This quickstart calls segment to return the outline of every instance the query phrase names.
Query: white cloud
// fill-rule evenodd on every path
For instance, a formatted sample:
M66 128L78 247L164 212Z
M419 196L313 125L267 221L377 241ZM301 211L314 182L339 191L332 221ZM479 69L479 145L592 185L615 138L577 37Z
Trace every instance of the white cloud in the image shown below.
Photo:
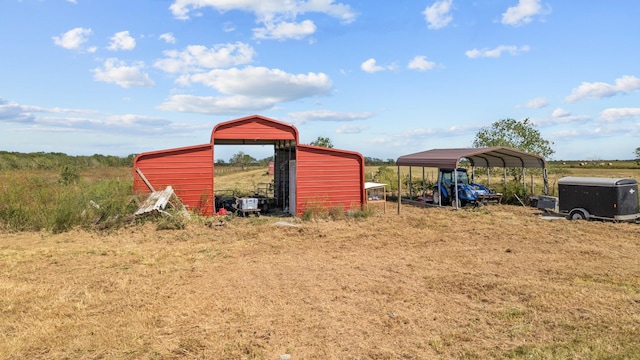
M67 2L74 3L72 4L77 4L77 0L67 0Z
M393 65L389 65L383 66L377 65L377 63L375 59L374 58L370 58L362 63L360 67L364 71L369 73L373 73L386 70L394 70L396 67Z
M456 137L476 133L480 129L480 125L467 125L463 126L452 126L448 128L419 128L392 135L403 141L415 141L445 137Z
M339 134L355 134L360 133L368 129L370 127L366 125L354 125L344 124L337 129L336 128L336 133Z
M476 49L470 50L465 52L465 55L470 58L479 58L486 57L497 58L501 56L503 52L507 52L514 56L520 54L520 53L530 51L530 46L526 45L520 47L514 46L501 45L493 49L489 49L485 48L480 50Z
M451 22L453 18L450 14L452 8L452 4L453 0L443 0L437 1L432 5L427 7L423 13L425 16L427 22L429 23L428 28L431 29L439 29L447 26Z
M223 31L229 33L227 32L232 32L236 30L235 26L230 22L225 22L223 25Z
M536 15L541 15L550 12L550 8L544 9L542 7L539 0L520 0L516 6L510 7L503 13L501 22L506 25L510 25L517 26L529 23L533 20L532 17Z
M172 33L170 31L169 33L160 34L159 39L166 41L165 42L169 44L174 44L176 43L176 39Z
M218 69L203 73L182 76L179 80L182 84L200 83L228 96L213 96L203 97L188 95L174 95L157 108L164 110L213 114L223 114L238 113L270 109L278 103L297 100L302 98L325 95L329 93L332 87L332 83L328 76L322 73L290 74L278 69L270 69L263 67L247 67L243 69L234 68L230 69Z
M361 65L361 69L366 72L371 73L373 73L384 70L384 67L383 67L376 65L376 61L374 58L370 58L362 63Z
M267 0L245 0L241 1L219 0L175 0L169 7L175 17L181 19L188 19L190 10L210 7L222 12L237 10L254 13L259 22L276 18L285 19L295 19L298 15L312 12L325 14L340 19L346 23L350 23L355 19L356 15L351 9L349 5L337 3L333 0L317 0L295 1Z
M436 63L431 61L427 61L425 56L416 56L409 62L408 67L410 69L424 71L433 69L436 65Z
M311 96L315 96L328 94L332 87L332 82L325 73L290 74L278 69L271 69L264 67L249 67L241 69L235 68L213 70L207 73L194 74L187 77L191 83L199 83L217 90L221 93L273 99L277 101L289 101Z
M265 22L263 28L253 28L254 38L259 39L274 39L278 40L293 39L301 39L316 32L316 26L311 20L305 20L299 23L293 22L286 22L284 21L279 23Z
M292 112L288 114L291 118L289 121L296 124L301 124L309 122L348 122L367 119L373 116L373 113L369 112L338 112L326 110L309 110L311 111Z
M35 119L34 115L25 107L13 102L9 102L1 98L0 99L0 121L8 122L23 123L33 123Z
M612 122L624 119L640 117L640 108L609 108L602 111L600 118L604 121L608 122Z
M134 38L129 35L129 31L123 31L116 33L111 37L111 41L108 47L109 50L117 51L118 50L131 50L135 48L136 42Z
M164 111L171 111L195 113L208 114L229 114L255 112L270 109L277 103L272 99L260 99L244 96L216 97L210 96L205 97L190 95L172 95L169 99L158 106L157 108Z
M548 105L548 100L544 97L539 97L531 99L527 102L527 103L521 106L516 106L519 108L521 107L526 108L530 108L535 109L542 108Z
M203 69L210 69L226 67L244 64L252 62L255 51L250 45L239 42L233 44L219 44L211 48L199 45L192 45L180 52L173 50L164 52L165 58L155 62L154 66L166 72L173 73L196 71Z
M54 131L88 131L97 132L101 135L108 134L115 134L126 136L136 134L146 135L153 134L163 135L170 134L174 136L181 133L187 133L196 130L203 130L210 129L210 125L205 126L188 124L178 124L162 118L131 114L119 115L88 117L38 117L37 124L39 129L47 132Z
M531 119L532 123L537 126L546 127L563 124L571 124L573 123L584 124L592 120L591 116L583 115L571 115L571 113L561 108L556 108L552 113L552 118L535 119Z
M172 133L187 132L203 126L194 126L183 124L175 124L168 120L162 118L131 114L117 115L105 115L97 111L81 109L47 108L37 106L21 105L0 99L0 121L26 124L30 125L29 130L54 131L73 131L84 130L113 133L127 134L138 133L146 134L151 133ZM203 128L210 128L210 124Z
M126 114L124 115L113 115L109 116L104 120L104 124L110 126L155 126L153 127L161 126L165 126L171 124L171 121L164 119L156 117L145 116L143 115Z
M552 117L557 118L566 117L571 115L572 114L568 111L561 108L556 108L552 113Z
M148 74L142 72L143 64L139 62L129 65L124 62L114 58L110 58L105 61L102 68L97 68L93 70L95 80L108 83L113 83L125 88L136 86L152 87L156 84L149 78Z
M598 99L606 97L611 97L618 94L627 94L640 89L640 78L626 75L615 80L615 84L609 84L601 82L590 83L584 82L578 87L573 89L571 94L564 99L568 102L575 102L575 101L587 98Z
M379 148L384 148L387 152L394 148L408 150L410 148L417 152L410 144L421 144L428 143L431 148L436 147L449 148L452 140L459 143L462 137L467 138L472 135L477 133L481 129L481 125L465 125L463 126L451 126L447 128L418 128L396 133L390 133L378 138L371 138L368 142Z
M92 34L92 30L88 28L82 28L78 27L68 31L60 36L54 36L53 39L55 44L64 48L72 50L80 49L82 44L88 40L88 36Z

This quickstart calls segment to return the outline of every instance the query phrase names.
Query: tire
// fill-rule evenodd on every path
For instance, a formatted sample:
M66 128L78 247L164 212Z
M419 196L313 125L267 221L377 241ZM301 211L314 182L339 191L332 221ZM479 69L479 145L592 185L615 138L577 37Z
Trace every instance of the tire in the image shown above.
M584 212L580 210L572 210L569 215L569 220L587 220L587 216L586 216L585 212Z
M436 189L433 193L433 204L436 205L440 205L440 191Z

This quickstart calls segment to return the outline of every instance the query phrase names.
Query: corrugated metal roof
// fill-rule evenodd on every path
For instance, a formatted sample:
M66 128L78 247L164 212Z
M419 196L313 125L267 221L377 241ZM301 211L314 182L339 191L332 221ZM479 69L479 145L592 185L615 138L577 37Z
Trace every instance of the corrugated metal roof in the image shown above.
M292 125L259 115L254 115L246 117L220 123L213 128L211 136L211 143L218 145L235 145L250 144L257 145L274 144L276 140L292 140L298 143L298 130Z
M444 168L454 168L458 166L460 160L464 158L468 160L472 166L493 167L507 167L546 168L546 160L541 156L506 147L486 147L484 148L465 148L435 149L412 154L404 155L397 159L397 165L402 166L414 166Z

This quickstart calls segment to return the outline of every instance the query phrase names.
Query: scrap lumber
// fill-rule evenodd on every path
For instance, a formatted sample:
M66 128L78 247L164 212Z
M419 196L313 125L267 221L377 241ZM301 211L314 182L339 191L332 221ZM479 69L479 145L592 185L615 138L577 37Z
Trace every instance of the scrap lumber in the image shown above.
M152 192L154 192L156 191L152 185L140 169L141 168L136 167L136 169L135 169L137 173L143 181Z
M164 213L167 205L170 201L173 198L177 199L181 206L181 203L175 194L171 186L167 186L164 190L152 192L149 196L134 214L136 216L150 213L155 212L160 212Z

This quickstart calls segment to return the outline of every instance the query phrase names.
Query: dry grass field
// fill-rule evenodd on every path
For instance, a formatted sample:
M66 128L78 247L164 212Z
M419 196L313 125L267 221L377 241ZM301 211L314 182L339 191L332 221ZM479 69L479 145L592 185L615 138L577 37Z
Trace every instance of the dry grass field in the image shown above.
M403 205L399 216L396 203L389 203L385 215L379 207L369 218L328 221L262 217L224 219L224 226L206 226L205 219L193 218L183 230L158 231L153 223L104 232L73 231L57 234L46 232L0 232L0 359L276 359L285 353L295 359L640 359L640 224L590 221L544 220L536 209L519 206L493 205L477 208L422 208ZM220 177L218 184L241 184L232 175ZM258 172L245 185L264 181L264 175Z
M0 235L0 359L277 359L280 354L290 354L292 359L474 359L497 358L536 359L640 359L640 224L543 220L534 208L494 205L483 208L457 210L403 206L401 214L379 211L365 220L297 222L280 218L234 218L212 229L195 220L185 230L159 231L151 224L104 233L76 231L54 235L47 233L5 233ZM284 220L297 226L277 225Z

